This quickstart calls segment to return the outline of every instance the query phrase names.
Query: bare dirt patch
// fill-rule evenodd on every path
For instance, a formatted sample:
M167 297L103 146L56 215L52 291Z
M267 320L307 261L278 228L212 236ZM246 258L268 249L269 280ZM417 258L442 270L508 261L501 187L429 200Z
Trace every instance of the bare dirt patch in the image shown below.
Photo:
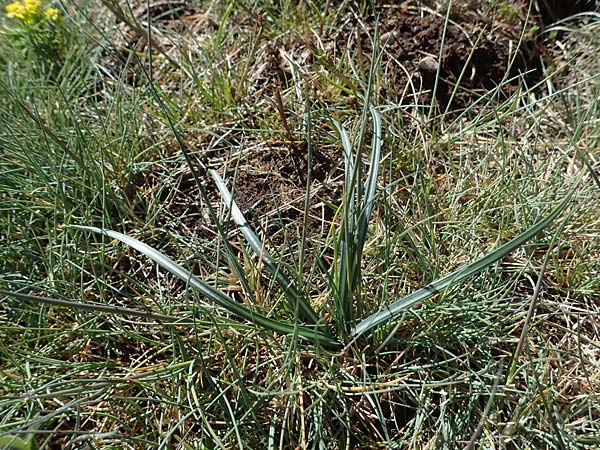
M340 25L324 30L319 51L311 35L266 36L267 42L243 42L257 36L250 28L258 26L262 12L238 13L250 29L239 45L260 47L255 61L249 61L247 93L239 93L239 102L252 100L255 105L276 110L273 94L282 91L284 107L289 107L295 82L283 55L296 55L318 100L325 104L329 102L344 103L343 95L333 98L319 90L324 83L312 75L331 69L323 66L322 56L315 53L324 51L333 66L348 56L368 73L376 29L381 39L381 79L377 102L381 104L397 103L406 111L421 113L433 104L437 113L459 114L467 109L472 116L478 114L478 100L494 91L489 101L500 101L514 94L522 82L516 75L524 75L525 84L531 86L544 77L543 67L549 62L540 32L549 17L556 18L565 14L564 8L555 2L537 2L533 18L538 25L526 25L527 11L517 2L511 16L495 10L490 14L477 10L458 10L448 18L428 9L378 2L366 16L353 7L340 16ZM228 163L227 180L237 202L253 226L263 227L272 238L276 228L285 225L291 228L285 232L297 236L303 233L304 200L309 168L306 144L300 141L278 144L243 135L252 149L238 154L209 156L205 163L212 165L237 157L235 164ZM339 149L314 146L312 158L311 200L308 223L310 234L323 234L340 200L340 179L333 170L340 165L341 153ZM173 180L168 202L155 224L168 228L177 227L179 233L215 237L195 185L189 173ZM192 10L179 3L170 3L168 7L158 4L138 14L154 16L156 27L190 33L215 25L197 10ZM260 128L260 120L250 114L241 127ZM144 43L134 39L127 44L142 52ZM168 41L160 41L165 51L174 52ZM201 16L207 27L200 27L196 18ZM217 203L219 197L214 190L211 195ZM335 80L336 74L329 70L328 76ZM347 97L349 106L356 99ZM213 183L205 176L207 186Z
M353 55L361 54L369 65L376 28L381 36L381 63L383 72L395 81L378 92L382 98L403 104L429 106L435 94L435 104L442 113L446 110L458 112L470 106L484 95L495 90L497 99L502 100L511 95L519 83L516 75L525 74L530 86L543 77L541 60L543 48L536 35L535 28L530 27L532 31L524 34L522 42L518 44L524 21L518 16L511 27L494 18L487 18L474 10L450 16L447 22L445 15L423 10L410 10L403 6L382 5L358 27L342 29L335 38L341 53L348 51ZM354 32L356 39L347 39Z

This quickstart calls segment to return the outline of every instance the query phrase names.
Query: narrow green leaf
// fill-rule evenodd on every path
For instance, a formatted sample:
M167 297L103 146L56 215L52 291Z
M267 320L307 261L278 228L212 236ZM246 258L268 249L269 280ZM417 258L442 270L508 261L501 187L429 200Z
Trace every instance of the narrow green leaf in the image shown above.
M348 134L344 127L337 121L333 120L333 123L336 128L341 139L344 154L345 168L345 187L349 202L349 209L353 212L354 204L354 183L356 176L356 162L353 151L353 147ZM347 175L351 173L351 177Z
M354 295L359 291L362 277L361 268L361 263L364 245L368 231L368 227L374 203L381 156L381 121L379 115L374 107L369 107L373 122L373 130L372 147L368 173L363 187L360 152L360 148L354 153L348 134L341 124L333 119L332 122L339 134L344 152L345 166L345 184L343 214L341 221L341 228L338 234L338 243L336 255L336 317L337 326L347 332L350 325L362 309L359 298Z
M279 266L272 258L270 254L248 223L241 211L234 200L224 181L215 169L209 171L215 182L222 198L224 202L230 210L232 218L239 228L244 237L256 255L260 258L267 268L269 272L277 281L284 290L287 297L290 301L292 310L298 309L301 318L308 321L312 324L319 324L319 317L296 284L291 280L282 272Z
M50 297L28 294L0 289L0 295L12 297L22 300L54 306L75 309L91 311L110 314L115 314L123 316L129 316L174 323L179 321L177 317L135 309L106 305L102 305L93 303L60 299Z
M0 448L4 449L25 450L33 450L37 449L37 446L31 437L27 439L23 439L16 436L5 435L0 437Z
M76 228L101 234L111 238L116 239L135 249L195 289L203 296L239 318L250 321L254 324L281 334L297 335L311 342L329 346L339 346L339 342L322 332L315 329L275 320L262 315L231 299L223 293L204 282L167 256L146 244L136 239L115 231L88 226L72 226Z
M381 156L382 135L381 130L381 120L375 108L371 107L371 113L374 127L372 147L368 173L363 192L363 197L361 200L361 209L357 218L358 225L356 231L356 238L355 260L359 271L362 258L363 249L374 203ZM360 278L360 271L358 275Z
M381 157L382 136L381 129L381 120L375 108L371 107L371 112L374 126L374 130L370 163L369 173L365 182L364 197L363 211L361 215L361 225L358 232L363 236L358 243L362 246L373 207Z
M490 266L531 239L550 224L566 207L574 191L572 189L560 203L548 216L502 246L479 259L460 268L435 281L413 293L385 307L361 321L355 328L353 332L353 338L358 337L372 330L376 327L394 318L398 313L411 307L423 301L456 284Z
M335 319L339 331L347 332L348 323L352 320L353 294L352 282L354 278L352 262L352 256L354 252L355 217L357 208L356 201L357 194L356 183L360 182L358 174L359 167L354 154L352 143L346 130L338 121L331 119L332 124L336 129L341 140L345 164L344 168L345 180L341 225L336 237L337 244L335 248L335 267L336 271L334 307Z

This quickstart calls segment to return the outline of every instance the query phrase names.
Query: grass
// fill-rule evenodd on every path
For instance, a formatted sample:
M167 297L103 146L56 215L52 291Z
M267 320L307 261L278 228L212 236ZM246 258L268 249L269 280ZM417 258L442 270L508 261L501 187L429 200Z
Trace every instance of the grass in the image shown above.
M0 345L0 445L9 448L179 448L186 449L243 448L516 448L576 449L596 446L600 438L598 360L599 238L598 177L598 18L592 13L557 25L547 46L554 55L537 87L507 71L496 90L482 91L458 110L437 106L417 77L393 56L366 3L222 2L195 4L178 13L112 2L64 4L64 60L49 64L0 33L0 231L1 298ZM461 100L472 73L462 67L450 95ZM2 17L2 29L14 29L14 22ZM148 37L145 23L150 15L155 26ZM459 20L444 10L441 23ZM516 29L516 42L527 34ZM126 24L113 22L122 13Z

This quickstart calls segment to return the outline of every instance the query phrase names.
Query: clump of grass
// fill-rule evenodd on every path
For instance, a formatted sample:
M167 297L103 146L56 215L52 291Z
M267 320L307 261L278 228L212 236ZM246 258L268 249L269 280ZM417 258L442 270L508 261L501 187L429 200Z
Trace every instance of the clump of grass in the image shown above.
M576 448L595 442L598 386L593 374L597 285L597 166L593 153L598 99L587 92L564 89L534 98L523 90L501 105L487 100L450 122L378 98L378 108L372 107L372 91L384 86L376 50L366 73L345 55L330 68L350 81L351 89L333 88L317 100L310 90L329 81L295 65L275 91L252 91L242 78L258 69L256 55L265 50L260 22L269 38L294 41L308 28L322 29L321 40L336 26L316 6L298 12L308 23L287 22L271 4L263 17L240 6L215 4L206 14L217 18L221 56L208 48L178 60L179 69L167 65L148 70L148 60L161 61L162 55L130 54L126 69L138 71L137 85L102 61L102 77L90 67L67 64L63 83L41 81L33 88L17 77L2 99L3 145L0 219L6 240L0 245L3 303L0 354L0 429L2 441L26 444L32 433L39 447L200 448L460 448L470 446ZM309 171L300 197L277 207L274 213L259 217L243 202L245 171L260 149L279 144L290 155L306 150ZM328 177L316 176L317 150L337 151L339 161ZM558 147L546 121L559 124L564 111L558 100L571 109ZM317 203L324 212L317 232L309 227ZM223 99L210 85L215 79L232 90ZM215 57L215 70L193 64ZM339 187L339 195L327 196L326 183ZM596 78L587 78L580 85L592 90ZM285 3L288 12L305 6ZM178 53L161 40L164 52ZM409 110L418 120L406 125ZM300 215L285 215L292 206Z

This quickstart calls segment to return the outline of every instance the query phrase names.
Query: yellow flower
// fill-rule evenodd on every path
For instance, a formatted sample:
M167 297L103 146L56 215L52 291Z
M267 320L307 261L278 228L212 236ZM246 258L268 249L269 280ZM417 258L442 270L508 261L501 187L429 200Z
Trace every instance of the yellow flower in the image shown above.
M5 7L8 17L20 20L22 22L28 25L33 25L39 18L42 4L40 0L24 0L21 2L17 1L10 4Z
M37 15L41 8L41 0L24 0L23 3L26 10L31 16Z
M17 1L10 4L6 5L5 10L6 8L7 17L12 18L23 20L25 17L26 11L24 6L21 2Z
M51 8L47 8L44 12L45 17L52 21L57 22L60 18L60 13L58 9L50 7Z

